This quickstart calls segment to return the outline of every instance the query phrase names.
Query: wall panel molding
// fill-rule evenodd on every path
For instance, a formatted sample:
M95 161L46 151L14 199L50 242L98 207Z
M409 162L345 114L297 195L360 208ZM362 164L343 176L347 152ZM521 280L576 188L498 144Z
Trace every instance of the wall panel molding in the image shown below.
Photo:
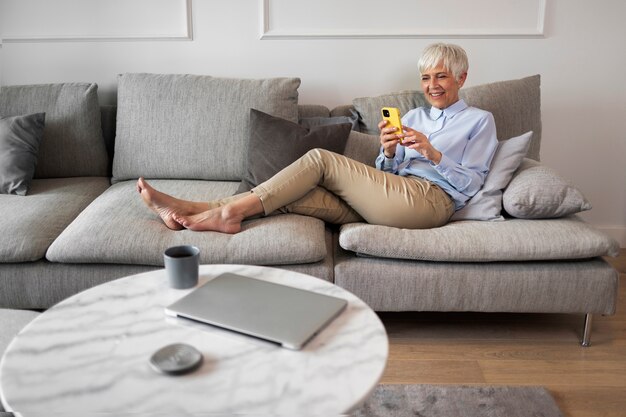
M425 0L387 0L383 2L365 2L357 0L317 0L313 2L305 0L261 0L261 39L268 40L273 39L410 38L540 38L544 36L544 25L546 5L547 0L447 0L445 10L439 3L433 8L433 3Z
M78 1L68 0L56 0L52 2L45 0L2 0L4 17L0 26L3 30L1 43L78 42L92 42L115 41L125 42L146 41L186 41L193 40L192 0L82 0Z

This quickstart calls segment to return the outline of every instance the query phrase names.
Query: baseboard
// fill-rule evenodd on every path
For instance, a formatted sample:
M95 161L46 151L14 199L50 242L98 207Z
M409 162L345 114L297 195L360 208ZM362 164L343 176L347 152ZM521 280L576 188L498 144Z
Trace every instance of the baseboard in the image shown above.
M601 226L595 225L594 227L597 229L610 236L618 242L621 248L626 248L626 227L620 226Z

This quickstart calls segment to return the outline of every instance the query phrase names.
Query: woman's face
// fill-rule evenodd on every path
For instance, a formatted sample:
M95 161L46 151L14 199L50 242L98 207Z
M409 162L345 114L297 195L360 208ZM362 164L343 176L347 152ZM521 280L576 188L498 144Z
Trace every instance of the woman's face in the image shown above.
M432 106L441 109L445 109L459 100L459 90L463 85L468 73L463 73L457 81L451 71L443 67L442 61L436 67L425 71L421 75L421 86L427 100Z

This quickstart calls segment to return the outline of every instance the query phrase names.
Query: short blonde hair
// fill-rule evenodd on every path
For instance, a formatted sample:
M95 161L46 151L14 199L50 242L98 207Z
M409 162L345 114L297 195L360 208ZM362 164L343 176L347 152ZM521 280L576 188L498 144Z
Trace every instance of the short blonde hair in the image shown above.
M443 66L452 73L457 80L465 73L468 71L468 60L467 55L463 48L454 44L437 43L427 46L418 62L418 69L421 75L428 70L436 67L441 62L443 62Z

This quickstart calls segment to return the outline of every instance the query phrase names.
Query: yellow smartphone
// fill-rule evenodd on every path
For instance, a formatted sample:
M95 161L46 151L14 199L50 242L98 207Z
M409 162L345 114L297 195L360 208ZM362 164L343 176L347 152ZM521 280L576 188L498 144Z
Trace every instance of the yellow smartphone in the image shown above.
M396 134L397 133L403 134L401 118L399 109L394 107L382 107L381 111L383 119L387 121L389 125L397 128ZM399 141L402 142L402 137Z

